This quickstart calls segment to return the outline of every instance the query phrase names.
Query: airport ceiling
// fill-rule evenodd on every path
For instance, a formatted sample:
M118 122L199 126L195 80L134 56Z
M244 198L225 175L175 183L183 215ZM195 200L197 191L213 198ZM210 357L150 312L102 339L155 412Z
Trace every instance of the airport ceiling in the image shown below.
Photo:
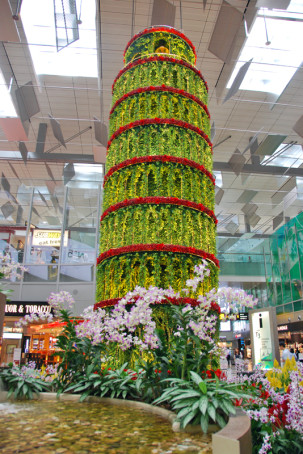
M241 238L261 238L271 234L288 219L294 217L303 210L303 70L303 4L298 0L169 0L76 0L77 11L73 11L74 0L2 0L0 8L0 63L1 73L0 128L1 206L9 201L13 206L19 203L20 187L38 186L42 194L59 191L69 182L68 171L74 172L73 166L95 165L98 170L105 157L104 125L108 126L108 117L111 106L111 86L117 74L123 66L123 51L133 35L144 29L156 24L173 26L184 33L194 44L197 54L197 67L209 85L209 110L211 115L214 169L216 180L216 209L219 236ZM60 25L62 3L71 28L65 36ZM16 223L15 215L5 216L1 212L0 224ZM56 43L55 22L57 27L57 39ZM74 42L69 45L65 38ZM5 109L15 109L15 113Z

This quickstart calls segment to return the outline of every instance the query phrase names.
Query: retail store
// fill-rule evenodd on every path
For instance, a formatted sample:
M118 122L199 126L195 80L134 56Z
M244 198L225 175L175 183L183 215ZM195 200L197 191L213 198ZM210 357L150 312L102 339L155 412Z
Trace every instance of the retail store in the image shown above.
M1 360L0 363L7 363L22 364L33 360L39 365L53 364L59 361L59 357L56 354L56 340L63 327L63 323L55 321L51 323L29 323L28 325L16 326L16 322L27 315L36 314L45 314L52 313L51 309L47 302L18 302L12 301L6 303L3 331L3 336L0 355Z

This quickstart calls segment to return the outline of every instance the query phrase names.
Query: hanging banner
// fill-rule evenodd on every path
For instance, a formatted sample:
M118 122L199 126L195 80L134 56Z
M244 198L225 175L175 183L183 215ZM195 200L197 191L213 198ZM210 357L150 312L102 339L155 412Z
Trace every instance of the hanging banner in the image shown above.
M277 331L276 314L274 308L264 308L261 309L250 311L249 317L250 319L250 324L251 342L253 354L253 366L258 366L262 369L269 369L273 368L275 358L280 364L280 357Z

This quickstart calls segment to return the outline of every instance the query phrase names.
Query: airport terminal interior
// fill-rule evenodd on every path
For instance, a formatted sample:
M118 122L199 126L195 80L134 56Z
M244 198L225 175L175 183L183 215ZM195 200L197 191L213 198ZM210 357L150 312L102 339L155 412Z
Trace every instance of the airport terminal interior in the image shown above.
M102 208L107 142L109 138L109 115L113 105L112 87L124 66L123 51L134 35L155 26L166 26L178 30L193 43L197 57L195 65L208 85L208 107L211 127L210 138L213 145L213 175L215 179L215 213L217 220L217 257L220 263L219 286L241 287L258 299L259 307L275 307L280 343L301 348L303 339L303 153L303 101L302 78L303 3L299 0L181 0L4 0L1 4L0 31L0 157L1 179L0 208L0 252L26 268L20 279L13 275L8 285L13 291L6 306L1 358L2 363L12 361L14 348L22 344L23 351L47 361L56 361L55 349L56 337L62 327L57 323L29 327L24 331L13 324L21 315L48 311L46 300L51 292L70 291L76 302L74 315L79 316L84 308L95 303L96 262L103 239L98 231ZM245 346L249 358L250 333L247 319L221 326L220 342L234 351Z
M0 450L4 453L70 454L74 453L137 454L191 453L206 454L248 454L303 453L303 411L303 0L0 0ZM62 309L63 302L74 309Z

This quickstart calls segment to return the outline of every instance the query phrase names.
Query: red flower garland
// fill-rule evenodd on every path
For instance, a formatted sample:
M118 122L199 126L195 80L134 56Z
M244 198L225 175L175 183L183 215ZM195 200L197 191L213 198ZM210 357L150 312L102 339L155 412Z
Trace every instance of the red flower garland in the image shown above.
M126 52L129 46L138 38L146 34L150 34L156 32L162 32L171 33L176 35L184 40L192 49L194 53L195 57L195 64L196 62L196 57L197 59L195 48L191 41L182 33L175 29L169 27L165 27L161 26L159 27L151 27L147 29L145 29L132 37L130 41L128 43L124 51L123 56L125 57ZM125 63L125 59L124 57L124 61Z
M212 147L212 144L208 136L199 128L184 121L171 118L155 118L151 119L144 119L135 121L121 127L113 133L109 141L108 140L107 152L113 140L115 139L124 132L135 127L139 126L143 126L155 124L167 124L192 130L201 136L207 142L210 147Z
M202 80L204 84L207 91L208 93L208 86L200 71L194 66L187 62L183 60L180 60L175 58L162 55L158 55L160 56L153 56L149 57L141 58L132 62L129 62L125 67L120 70L114 81L112 85L112 93L113 95L114 88L117 81L124 73L125 72L134 67L138 65L147 63L155 61L166 61L170 63L178 64L186 67L194 71Z
M105 260L114 256L130 253L139 252L156 252L160 251L186 254L195 255L203 258L212 262L219 268L219 262L215 255L193 247L189 247L177 245L157 244L137 244L133 245L125 246L118 248L110 249L102 253L97 259L97 265Z
M173 87L167 86L164 84L161 86L151 86L135 89L125 94L120 98L116 101L111 110L109 115L111 116L114 111L119 104L129 97L134 95L143 93L156 91L157 92L169 92L181 95L192 100L202 107L206 114L210 119L210 114L207 107L200 99L184 90L175 88Z
M169 301L169 303L173 305L185 305L189 304L193 307L197 307L201 304L198 300L194 298L184 297L166 297L162 300L158 301L152 304L163 305L167 305ZM94 310L101 308L117 305L122 298L114 298L112 299L104 300L99 302L94 305ZM220 306L216 304L217 308L211 306L211 310L220 314ZM140 298L137 296L131 299L133 300L126 303L129 304L133 304ZM214 304L216 303L211 303Z
M144 163L150 163L159 161L162 162L171 162L180 164L192 167L200 171L204 174L211 180L214 185L215 183L215 179L213 176L204 166L186 158L182 158L173 156L165 155L157 155L155 156L149 156L135 157L124 161L110 168L110 169L104 177L103 187L110 176L115 172L123 168L134 165Z
M105 210L101 217L100 222L108 215L122 208L130 206L145 204L157 204L155 205L166 204L184 206L205 213L212 218L216 225L218 222L213 211L206 207L202 204L174 197L137 197L139 198L127 199L110 206L107 210Z

